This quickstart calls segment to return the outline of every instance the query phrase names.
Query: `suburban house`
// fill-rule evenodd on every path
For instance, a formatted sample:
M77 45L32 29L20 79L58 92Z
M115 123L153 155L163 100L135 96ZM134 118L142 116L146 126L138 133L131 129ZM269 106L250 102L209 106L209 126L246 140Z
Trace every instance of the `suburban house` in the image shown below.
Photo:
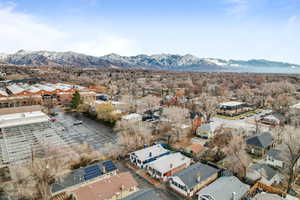
M138 184L137 183L133 177L129 172L123 172L116 175L103 179L94 182L89 184L83 185L76 189L70 192L71 199L74 200L110 200L123 199L129 195L134 193L134 192L138 191L138 187L137 189Z
M265 124L274 126L279 125L282 123L283 123L284 119L284 116L280 114L273 114L265 116L260 119L261 123L264 123Z
M131 153L129 154L130 160L132 163L140 168L143 168L148 164L163 156L170 154L171 153L160 144L156 144L156 145L151 146Z
M243 183L237 178L233 176L223 176L225 177L221 177L206 187L201 190L197 193L198 197L198 200L241 200L247 193L250 188L250 186Z
M217 111L218 114L227 116L231 116L231 117L239 115L246 112L250 110L250 109L251 108L247 107L247 104L243 102L231 101L229 102L225 102L220 104Z
M246 145L247 145L246 149L248 152L249 153L259 156L261 156L265 154L267 150L268 150L273 146L274 142L272 135L268 132L263 132L263 133L258 135L252 136L246 139Z
M194 156L196 156L204 152L206 148L206 147L203 146L203 145L195 143L194 143L190 145L185 148L184 151L193 155Z
M286 158L284 151L284 145L281 145L273 149L271 149L266 153L265 162L267 164L273 167L284 168L285 166L285 160L286 162L285 156Z
M218 173L220 170L214 167L199 162L192 165L187 168L180 171L171 176L169 180L170 186L174 191L186 197L190 197L194 196L196 192L197 192L204 187L208 185L214 181L218 178Z
M254 183L258 181L266 185L271 186L271 185L280 183L282 179L281 178L279 174L273 169L266 164L262 164L256 163L258 164L253 164L248 167L246 174L246 178L249 182Z
M154 178L159 179L163 181L167 181L168 177L171 176L177 172L188 167L191 163L191 159L185 156L180 153L175 153L163 156L152 162L147 165L147 170L150 176Z
M142 189L144 190L140 190L122 199L125 200L161 200L161 198L160 198L158 193L153 189Z
M107 178L116 175L118 170L114 164L111 160L107 160L109 161L100 162L90 165L86 167L75 170L70 173L65 175L62 177L57 181L51 185L51 192L52 196L58 195L58 194L72 191L82 185L85 185L89 183Z
M197 128L196 133L196 135L202 138L208 139L214 136L215 135L215 131L217 128L213 123L209 123L207 124L203 124Z

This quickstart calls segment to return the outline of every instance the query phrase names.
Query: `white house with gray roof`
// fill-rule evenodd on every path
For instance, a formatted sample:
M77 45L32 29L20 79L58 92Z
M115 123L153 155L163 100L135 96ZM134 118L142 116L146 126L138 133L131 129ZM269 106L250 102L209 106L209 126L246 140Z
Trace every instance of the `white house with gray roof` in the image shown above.
M167 181L170 176L181 170L186 168L190 165L191 161L191 159L185 156L178 152L179 153L174 153L161 157L147 165L147 171L149 175L156 179L162 180L163 181Z
M149 163L154 161L160 157L170 154L171 153L160 144L159 144L144 148L140 150L133 152L129 154L130 160L132 163L140 168L144 168Z
M241 200L246 194L250 188L250 186L241 182L239 179L233 176L223 176L225 177L221 177L214 182L209 185L201 190L197 193L198 197L198 200Z
M267 164L273 167L283 168L285 167L286 157L288 155L285 155L285 148L287 148L287 146L283 145L279 145L279 146L273 149L270 149L266 154L266 156L264 160L266 164Z
M212 182L216 180L218 177L218 173L220 170L216 168L209 165L204 164L200 162L198 162L178 172L171 176L169 180L170 187L176 192L186 197L191 197L195 195L200 189L208 185Z
M272 168L265 164L255 163L257 164L253 164L248 167L246 173L246 179L251 182L254 183L258 181L266 185L271 186L271 185L280 183L282 180L282 179L279 173Z
M219 128L215 123L206 123L208 124L203 124L199 127L198 127L196 131L196 135L203 138L208 139L214 136L215 134L216 129Z

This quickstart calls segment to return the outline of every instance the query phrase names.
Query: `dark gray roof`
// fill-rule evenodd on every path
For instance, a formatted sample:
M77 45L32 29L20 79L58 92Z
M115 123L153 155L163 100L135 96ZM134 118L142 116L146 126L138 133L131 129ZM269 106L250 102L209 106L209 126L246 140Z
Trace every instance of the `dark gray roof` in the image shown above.
M86 175L85 169L86 171L86 169L91 167L98 166L101 171L100 175L94 177L96 178L105 174L116 170L117 169L113 170L105 169L107 170L103 171L104 166L103 163L108 162L110 161L104 161L102 162L98 162L94 164L81 168L75 170L70 173L65 175L62 177L57 181L51 185L51 192L54 193L58 192L72 186L83 183L87 181L85 177Z
M256 163L258 164L254 164L249 167L250 168L255 170L259 172L260 172L261 175L268 180L271 180L277 173L277 172L266 164L262 164Z
M207 199L212 196L214 200L232 200L233 194L234 194L236 200L240 200L247 192L250 188L250 186L243 183L237 178L233 176L229 177L221 177L214 182L209 185L201 190L196 194L199 196L203 196L208 197Z
M178 172L173 175L179 177L188 188L191 189L195 186L203 182L204 182L210 177L216 173L218 173L220 170L214 167L199 162L189 166L189 167ZM200 182L198 182L197 177L200 176Z
M135 193L124 198L122 199L125 200L161 200L161 199L156 191L152 189L143 189L145 190L141 190Z
M267 155L271 157L276 160L283 161L284 161L284 156L282 150L276 149L270 149L267 153Z
M251 145L257 146L260 147L265 148L269 146L273 143L273 139L272 135L268 132L265 132L259 135L253 136L246 139L246 144Z

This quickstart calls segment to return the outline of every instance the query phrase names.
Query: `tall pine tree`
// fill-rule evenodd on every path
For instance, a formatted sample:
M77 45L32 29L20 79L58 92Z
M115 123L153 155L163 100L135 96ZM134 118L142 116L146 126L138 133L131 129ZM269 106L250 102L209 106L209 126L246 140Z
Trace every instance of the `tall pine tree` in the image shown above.
M81 99L80 94L77 90L73 95L71 102L71 108L76 109L81 102Z

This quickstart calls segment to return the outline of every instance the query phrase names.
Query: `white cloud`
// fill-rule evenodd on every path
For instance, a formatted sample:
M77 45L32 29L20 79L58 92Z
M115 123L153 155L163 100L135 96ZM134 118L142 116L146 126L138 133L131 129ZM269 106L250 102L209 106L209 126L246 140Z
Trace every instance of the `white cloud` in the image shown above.
M90 40L86 41L80 41L70 45L70 49L73 49L73 51L87 54L96 56L103 55L111 53L116 53L122 55L134 55L139 53L138 48L135 42L131 40L124 38L112 35L104 34L106 33L101 33L96 37Z
M14 11L16 5L12 4L1 5L0 10L0 51L15 51L19 49L26 49L31 50L45 48L53 49L56 42L61 41L68 35L60 31L45 24L40 23L31 16L26 14L20 13Z
M226 0L226 1L229 5L226 10L227 12L227 14L239 17L241 17L246 14L249 8L248 0Z
M96 30L93 35L86 33L89 32L82 31L76 35L71 32L60 30L50 25L41 22L34 16L19 12L16 11L16 5L12 3L6 3L6 5L0 4L0 52L6 52L11 53L21 49L30 50L41 50L72 51L99 56L110 53L117 53L127 55L135 54L137 49L135 42L129 39L120 37L113 34L109 34L102 31Z

